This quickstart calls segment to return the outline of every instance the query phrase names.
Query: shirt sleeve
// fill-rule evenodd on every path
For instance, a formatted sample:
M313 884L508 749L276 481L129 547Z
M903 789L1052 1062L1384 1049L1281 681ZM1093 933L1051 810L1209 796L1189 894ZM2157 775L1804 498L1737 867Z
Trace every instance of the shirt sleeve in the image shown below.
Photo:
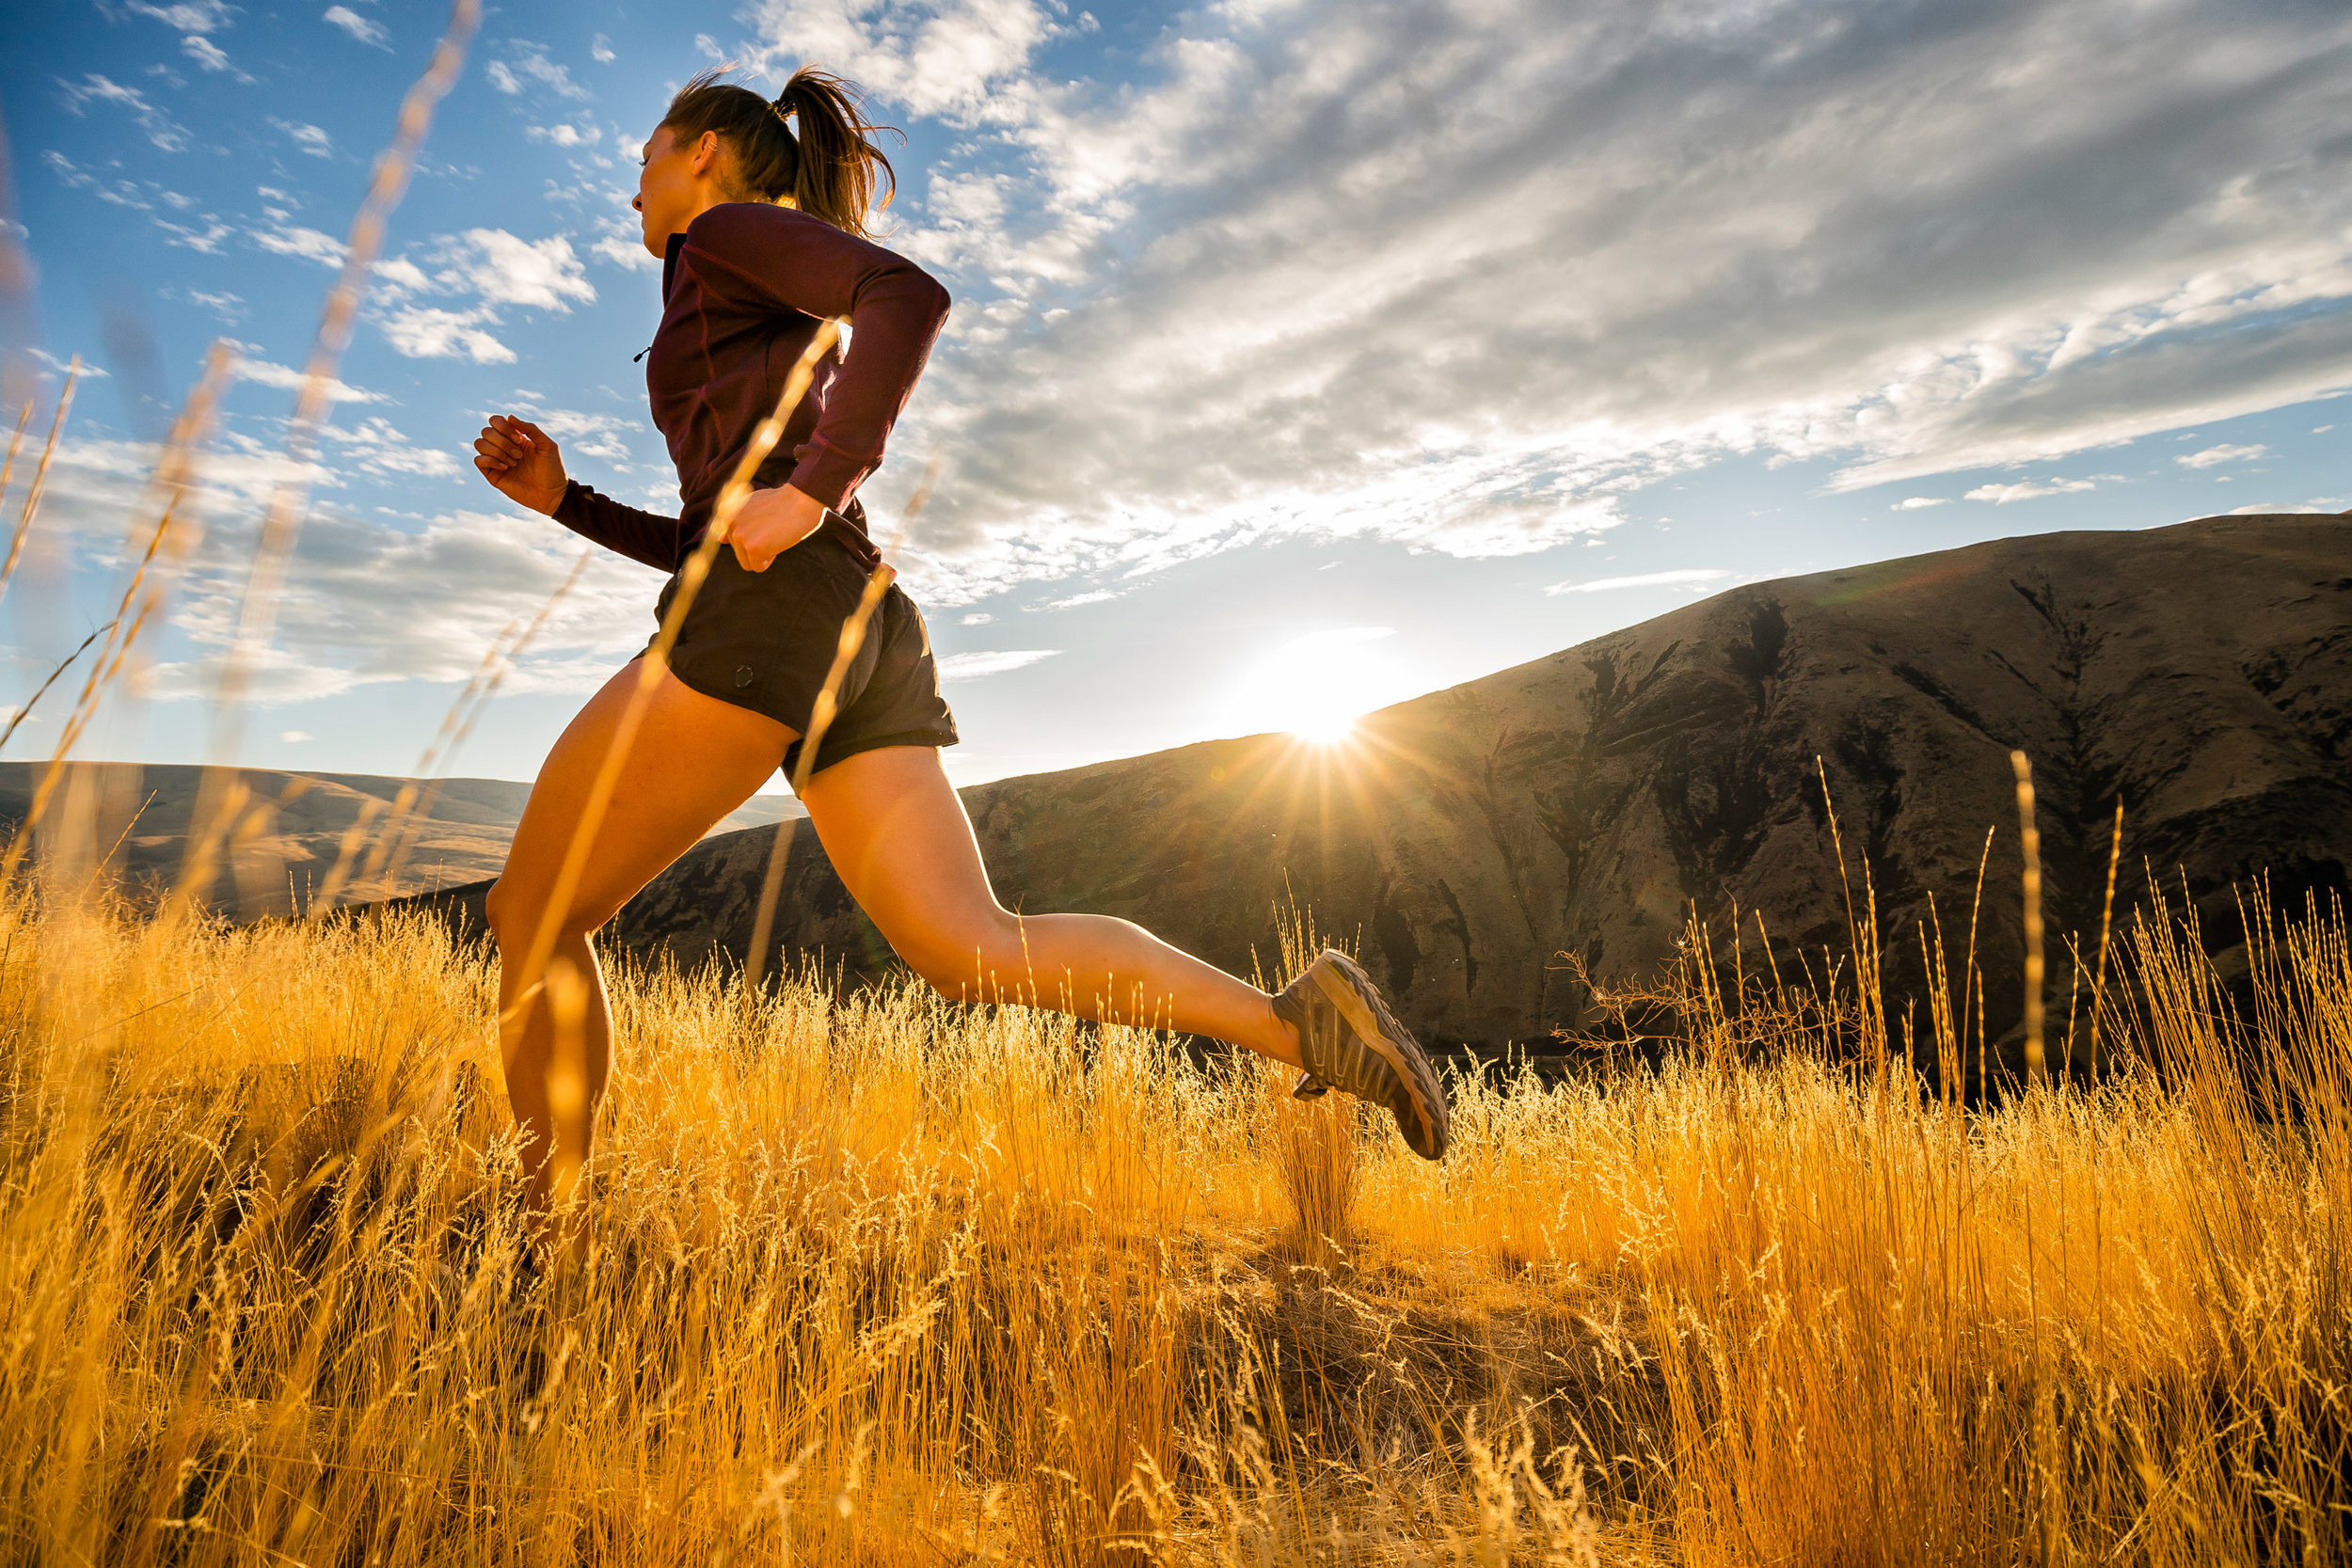
M836 513L880 463L888 434L906 404L950 308L947 291L908 259L803 213L762 203L725 203L704 212L688 230L687 251L706 285L743 307L849 319L852 338L809 440L794 450L799 461L788 482Z
M564 527L603 546L665 573L675 571L681 556L679 520L627 506L572 480L567 480L565 493L551 516Z

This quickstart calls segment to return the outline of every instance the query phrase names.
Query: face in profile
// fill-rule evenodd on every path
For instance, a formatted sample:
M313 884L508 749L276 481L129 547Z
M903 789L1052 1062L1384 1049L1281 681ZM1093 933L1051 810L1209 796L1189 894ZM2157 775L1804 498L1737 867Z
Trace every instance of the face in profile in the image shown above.
M658 127L642 150L639 186L631 206L641 214L643 240L646 249L657 258L664 254L669 235L685 228L685 219L696 204L696 164L703 148L691 144L683 149L677 145L670 126Z

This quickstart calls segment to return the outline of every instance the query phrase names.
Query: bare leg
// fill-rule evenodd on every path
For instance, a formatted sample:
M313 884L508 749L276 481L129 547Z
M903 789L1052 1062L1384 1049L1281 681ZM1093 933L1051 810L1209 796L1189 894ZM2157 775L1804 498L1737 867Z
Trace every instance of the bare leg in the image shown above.
M560 736L536 779L502 872L487 896L487 915L501 953L501 1046L510 1101L516 1119L529 1133L530 1201L541 1212L549 1206L560 1149L566 1166L586 1159L610 1068L611 1017L591 936L634 894L745 800L775 770L795 732L773 720L702 695L664 673L632 744L571 906L557 915L557 941L544 986L520 972L548 908L558 872L640 673L634 660L601 689ZM584 1048L584 1061L559 1062L558 1050L567 1033ZM559 1029L558 1013L576 1010L577 1023Z
M1239 1044L1294 1068L1300 1064L1295 1033L1273 1012L1268 994L1162 942L1134 924L1111 917L1075 914L1017 916L1001 908L991 888L973 830L932 747L902 747L857 753L812 778L803 798L826 852L850 893L910 968L946 995L1031 1002L1089 1017L1162 1026Z

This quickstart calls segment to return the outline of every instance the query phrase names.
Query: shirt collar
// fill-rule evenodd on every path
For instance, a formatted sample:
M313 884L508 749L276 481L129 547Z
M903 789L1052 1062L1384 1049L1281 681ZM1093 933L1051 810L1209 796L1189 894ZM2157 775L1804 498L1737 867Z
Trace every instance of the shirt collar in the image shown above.
M687 242L687 235L683 232L674 232L667 239L663 259L662 299L666 306L671 291L674 275L678 258Z

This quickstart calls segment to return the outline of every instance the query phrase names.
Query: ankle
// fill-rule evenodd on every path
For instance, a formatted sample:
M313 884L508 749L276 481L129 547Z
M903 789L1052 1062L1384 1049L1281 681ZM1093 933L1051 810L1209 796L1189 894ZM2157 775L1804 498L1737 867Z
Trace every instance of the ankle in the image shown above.
M1300 1039L1295 1026L1274 1007L1272 996L1267 996L1265 1010L1266 1021L1258 1048L1263 1054L1288 1066L1305 1069Z

